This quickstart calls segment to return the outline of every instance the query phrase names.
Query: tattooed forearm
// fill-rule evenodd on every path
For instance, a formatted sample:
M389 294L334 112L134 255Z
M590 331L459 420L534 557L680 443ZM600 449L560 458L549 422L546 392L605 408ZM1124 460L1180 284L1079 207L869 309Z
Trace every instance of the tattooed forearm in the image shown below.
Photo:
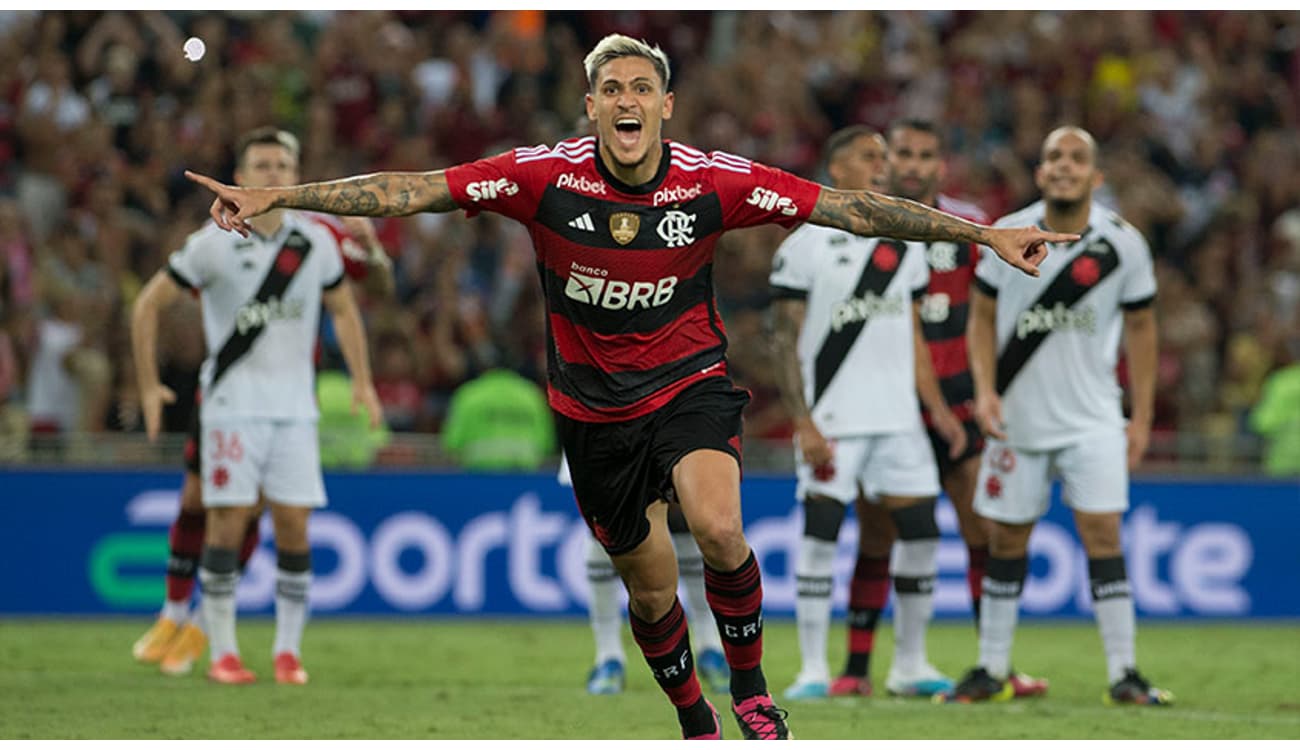
M783 404L791 418L796 420L809 418L810 411L805 399L803 378L797 351L798 337L807 304L801 300L782 299L774 303L774 326L772 342L774 369Z
M456 209L443 171L422 173L380 173L326 182L313 183L278 189L272 207L301 209L349 216L402 216L424 211L445 212Z
M849 191L823 188L809 220L815 224L838 228L864 236L886 237L904 240L969 242L984 242L986 228L909 200L885 195L865 190Z

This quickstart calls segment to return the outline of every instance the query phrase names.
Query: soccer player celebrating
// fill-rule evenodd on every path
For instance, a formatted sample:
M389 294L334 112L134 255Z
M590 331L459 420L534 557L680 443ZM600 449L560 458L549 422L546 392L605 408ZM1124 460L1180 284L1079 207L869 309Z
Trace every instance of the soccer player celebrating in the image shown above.
M885 555L895 528L900 539L891 570L896 594L896 650L886 687L897 694L930 695L952 687L952 682L928 663L924 635L932 615L939 532L934 513L940 478L918 409L918 392L954 455L965 448L966 434L944 401L921 335L921 297L929 280L923 243L857 237L835 229L805 225L791 234L776 251L770 280L775 300L774 350L783 399L794 419L799 500L803 503L805 523L795 567L797 586L796 615L803 665L797 680L784 694L793 700L827 697L831 680L825 650L831 610L832 568L840 529L848 504L857 501L861 540L886 535ZM886 184L885 139L868 128L856 125L833 134L825 147L828 172L836 189L865 189ZM844 690L842 678L836 682L837 694L861 694L870 690ZM868 527L892 525L885 533Z
M1128 476L1147 448L1153 411L1157 341L1153 303L1156 287L1150 251L1142 235L1112 211L1093 202L1093 193L1102 183L1096 143L1087 130L1061 126L1046 137L1035 179L1044 199L997 222L1004 226L1033 223L1080 237L1057 248L1041 267L1045 279L1028 284L987 255L979 261L969 323L969 342L976 397L976 416L989 440L983 454L974 503L975 511L991 520L989 557L982 594L978 663L944 699L959 702L1006 700L1015 690L1007 679L1020 595L1027 574L1029 537L1036 521L1046 512L1053 476L1059 476L1087 556L1095 614L1104 649L1110 686L1105 702L1164 706L1173 696L1153 686L1136 670L1135 616L1120 538L1121 516L1128 507ZM1131 380L1132 416L1125 426L1115 374L1117 351L1122 334Z
M220 227L246 234L252 217L280 207L358 215L404 215L424 211L496 211L526 224L533 240L548 309L549 401L555 413L581 513L618 568L629 593L631 628L655 678L676 709L684 737L719 738L722 724L700 689L681 605L664 501L679 503L704 557L706 589L731 671L731 708L746 738L788 739L787 715L773 704L762 669L762 591L758 565L743 533L740 503L741 413L749 397L727 377L725 330L712 296L712 254L722 231L767 223L791 226L806 220L868 236L982 242L1026 273L1036 274L1048 242L1074 239L1033 227L995 230L872 191L837 191L735 155L704 152L660 137L662 122L674 114L668 58L661 50L620 34L603 38L586 58L586 111L598 135L513 151L448 169L421 173L382 173L284 188L240 188L187 172L217 195L210 211Z
M260 493L267 497L275 530L277 553L275 676L279 683L303 684L308 679L299 657L312 570L306 522L312 509L326 504L316 431L313 356L321 303L330 311L352 379L356 404L366 409L374 426L383 415L371 381L366 342L357 307L344 276L338 238L317 220L276 209L247 224L248 237L232 236L210 225L193 234L144 288L133 312L132 339L147 433L154 440L160 428L162 406L175 396L157 380L156 341L158 314L188 289L199 290L208 353L200 373L203 442L201 498L208 513L198 575L203 587L201 614L210 642L210 680L229 684L254 682L256 676L243 666L236 641L234 588L238 577L239 551ZM288 134L271 129L252 132L240 146L236 183L256 187L281 186L298 179L298 141Z

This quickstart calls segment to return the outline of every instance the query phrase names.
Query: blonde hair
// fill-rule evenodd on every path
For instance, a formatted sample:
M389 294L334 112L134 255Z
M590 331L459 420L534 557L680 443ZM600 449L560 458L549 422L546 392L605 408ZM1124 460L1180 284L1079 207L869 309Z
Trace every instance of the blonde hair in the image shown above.
M596 84L596 77L600 68L613 60L624 57L641 57L650 60L662 82L664 90L668 90L670 79L670 64L667 56L658 45L651 47L648 43L620 34L611 34L601 39L585 58L584 65L589 84L589 89L594 91Z

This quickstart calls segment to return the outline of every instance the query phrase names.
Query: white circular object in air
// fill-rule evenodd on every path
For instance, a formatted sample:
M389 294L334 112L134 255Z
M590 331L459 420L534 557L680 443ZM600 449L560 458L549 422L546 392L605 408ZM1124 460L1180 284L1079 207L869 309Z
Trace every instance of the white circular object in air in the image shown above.
M186 58L191 61L197 61L201 60L205 53L206 49L205 43L200 39L196 37L191 37L185 41L183 47L184 53Z

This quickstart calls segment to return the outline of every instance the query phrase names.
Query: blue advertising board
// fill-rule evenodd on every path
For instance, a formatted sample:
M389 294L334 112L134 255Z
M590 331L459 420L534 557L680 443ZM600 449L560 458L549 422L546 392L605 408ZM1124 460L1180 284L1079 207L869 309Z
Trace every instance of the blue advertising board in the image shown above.
M588 535L569 492L547 474L500 476L421 473L328 474L329 507L312 517L315 578L311 602L315 613L537 615L572 615L584 612L586 600L585 559ZM0 471L0 502L5 518L0 535L0 614L151 612L161 603L168 528L177 513L179 473L140 471ZM1128 569L1139 615L1165 617L1300 617L1300 590L1292 578L1300 563L1300 488L1295 483L1239 480L1135 480L1124 532ZM795 591L792 567L802 523L790 478L748 477L743 486L746 532L763 569L767 615L792 615ZM1077 617L1091 614L1086 561L1069 513L1057 498L1032 537L1030 574L1022 602L1023 617ZM937 616L968 616L970 604L964 577L966 554L951 507L940 501L939 520L943 532L936 597ZM241 580L238 597L243 612L269 611L273 608L275 563L269 520L263 519L263 540ZM854 560L856 523L844 523L835 568L835 607L842 611Z

